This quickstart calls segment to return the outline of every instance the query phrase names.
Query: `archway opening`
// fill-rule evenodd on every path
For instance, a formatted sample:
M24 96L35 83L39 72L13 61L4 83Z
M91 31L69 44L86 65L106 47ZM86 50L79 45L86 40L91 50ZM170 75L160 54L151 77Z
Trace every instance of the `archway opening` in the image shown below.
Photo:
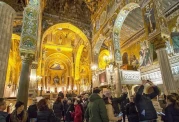
M46 91L51 92L55 92L64 91L62 92L70 91L74 90L77 91L77 84L79 84L84 78L86 82L91 82L90 75L90 71L89 73L91 58L91 46L89 41L85 34L78 28L75 26L69 23L60 23L55 25L54 25L47 29L43 35L42 39L41 48L41 64L42 72L39 72L40 74L43 78L43 80L40 87L42 86ZM80 74L85 74L83 75Z
M115 62L119 63L120 61L121 63L122 58L121 53L121 49L120 42L121 44L121 39L122 33L121 35L122 26L123 26L126 19L130 13L131 12L136 9L141 7L138 5L140 4L134 3L130 3L128 4L121 9L119 14L118 14L114 25L113 32L113 38L114 54Z

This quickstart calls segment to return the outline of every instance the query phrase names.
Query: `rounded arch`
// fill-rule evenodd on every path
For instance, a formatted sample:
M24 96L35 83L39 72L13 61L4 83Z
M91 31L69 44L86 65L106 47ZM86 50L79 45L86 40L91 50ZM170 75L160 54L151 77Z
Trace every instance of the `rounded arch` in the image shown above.
M42 40L42 44L44 43L43 42L45 38L49 33L55 31L53 30L62 29L66 29L70 30L76 34L81 38L82 41L83 39L83 48L86 46L88 47L89 51L88 50L89 54L88 52L89 56L89 60L91 60L91 44L90 42L84 33L77 27L69 23L61 23L54 25L48 28L43 35ZM81 49L81 45L80 47L79 45L78 49L74 49L77 50L77 56L76 54L75 65L76 63L75 68L75 80L78 80L79 78L80 72L79 67L80 69L79 65L80 67L80 59L82 54L81 50L83 51L83 49ZM42 50L43 44L42 46L41 44L41 49ZM41 51L41 56L42 55L42 51ZM72 62L71 64L73 64ZM78 53L79 52L81 53ZM73 73L72 74L73 76Z
M116 20L114 24L113 31L113 40L114 50L114 54L115 62L120 62L121 60L120 44L120 34L122 26L126 18L131 11L135 9L140 7L140 5L136 3L130 3L128 4L122 8L117 16Z
M60 23L55 25L54 25L48 28L43 35L42 40L43 41L48 34L48 33L54 31L52 30L56 30L60 28L63 29L68 29L72 31L78 35L79 35L80 38L86 43L90 44L89 40L88 39L84 33L77 27L69 23ZM89 47L90 49L91 51L91 46Z
M93 48L93 53L95 54L99 54L100 52L101 47L104 41L110 38L105 39L107 38L102 34L100 34L98 39L96 40L98 41L94 41ZM117 13L114 13L114 14L111 18L107 25L105 25L109 27L107 28L111 28L113 25L113 18L114 20L117 16Z
M72 62L67 56L61 53L54 53L50 55L46 58L45 62L44 66L45 64L44 70L44 74L45 72L46 67L47 69L48 64L52 62L52 61L56 61L60 62L58 61L65 63L66 64L66 68L67 66L69 70L71 68L73 63ZM70 75L70 72L67 73ZM64 60L59 60L62 59ZM67 65L68 63L68 67Z
M75 80L79 80L80 76L80 61L81 57L84 47L84 45L80 45L80 47L78 49L75 61Z

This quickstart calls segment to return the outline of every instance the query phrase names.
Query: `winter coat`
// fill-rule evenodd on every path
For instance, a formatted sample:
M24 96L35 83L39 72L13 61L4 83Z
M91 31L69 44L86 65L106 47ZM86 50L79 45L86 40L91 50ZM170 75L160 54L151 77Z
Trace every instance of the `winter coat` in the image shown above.
M125 94L122 94L122 96L118 98L112 98L112 105L114 109L114 113L117 114L119 114L120 113L119 104L121 104L121 102L125 100L127 98L127 94L123 93Z
M0 122L6 122L6 117L7 119L8 113L7 112L0 111Z
M37 118L37 109L38 111L37 106L35 103L34 105L30 105L27 112L28 112L28 117L31 118Z
M10 122L27 122L28 121L27 118L28 117L27 112L24 111L20 113L22 114L18 115L17 116L17 112L15 109L10 115Z
M53 105L53 107L54 113L56 117L61 118L62 116L63 107L62 103L55 102Z
M75 109L74 122L82 122L82 112L81 107L78 103L76 106L75 104Z
M122 113L125 113L126 111L126 105L130 102L128 98L124 99L121 103L120 106Z
M55 115L52 110L48 109L50 110L42 111L38 111L37 114L37 122L60 122L60 121Z
M136 109L135 103L131 102L127 104L126 107L126 114L128 118L128 121L131 122L139 122L139 118L138 113Z
M114 122L118 121L118 118L114 116L114 113L113 108L111 104L106 104L107 113L109 120L109 122Z
M169 105L168 105L165 110L165 122L179 122L179 109L176 109L173 104Z
M74 120L74 116L73 118L72 114L74 111L74 105L72 103L71 105L67 105L64 112L65 114L65 120L68 122L70 122Z
M90 101L88 105L87 109L85 113L85 117L88 121L89 119L89 122L109 122L108 116L107 115L107 111L104 101L98 94L94 93L89 97L89 99Z
M135 97L134 99L139 115L140 122L141 121L149 120L153 120L157 119L157 114L152 102L151 99L155 98L159 93L159 91L158 87L154 86L153 88L154 92L150 94L143 94L144 87L145 86L141 85L137 92Z

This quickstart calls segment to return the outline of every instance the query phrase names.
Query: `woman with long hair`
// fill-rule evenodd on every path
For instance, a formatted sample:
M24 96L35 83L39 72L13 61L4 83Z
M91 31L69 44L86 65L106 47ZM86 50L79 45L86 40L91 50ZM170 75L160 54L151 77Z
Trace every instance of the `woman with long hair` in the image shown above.
M80 103L81 105L80 99L75 99L74 102L74 106L75 110L74 115L74 122L82 122L82 109Z
M37 106L38 110L37 115L37 122L60 122L60 121L55 115L51 109L49 109L48 104L46 99L42 99L38 102Z
M24 103L20 101L18 101L18 103L17 101L15 105L15 109L10 115L10 122L27 122L28 121L27 118L27 112L25 112L24 107Z
M106 97L103 98L106 105L107 113L109 120L109 122L116 122L120 120L122 120L122 116L118 117L116 117L115 118L114 113L112 105L112 102L110 98Z
M165 122L179 122L179 101L177 97L177 96L172 95L168 95L167 98L167 106L165 110Z
M56 117L60 119L60 121L62 117L63 107L61 100L61 97L57 97L57 98L53 105L53 109Z

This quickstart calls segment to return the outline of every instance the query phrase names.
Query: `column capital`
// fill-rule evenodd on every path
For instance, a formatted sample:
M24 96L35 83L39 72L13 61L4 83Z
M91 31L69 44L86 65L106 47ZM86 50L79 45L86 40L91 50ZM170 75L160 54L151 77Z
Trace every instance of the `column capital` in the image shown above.
M21 57L22 61L28 63L32 63L32 62L34 59L34 55L30 54L23 54L25 55L21 55Z
M156 50L164 48L165 50L166 46L164 38L163 38L160 36L156 37L152 42L154 45Z

